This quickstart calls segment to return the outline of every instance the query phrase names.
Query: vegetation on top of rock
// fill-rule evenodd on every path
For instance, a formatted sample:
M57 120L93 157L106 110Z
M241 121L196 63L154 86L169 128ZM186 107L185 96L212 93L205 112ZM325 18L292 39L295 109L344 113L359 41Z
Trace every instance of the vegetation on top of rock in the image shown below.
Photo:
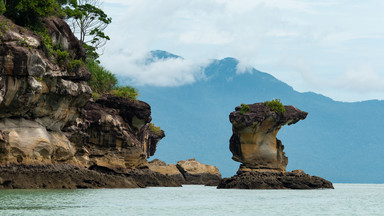
M101 94L107 93L116 87L117 83L117 79L113 73L106 69L93 59L87 59L86 62L86 66L90 72L92 76L88 83L94 92Z
M81 60L78 60L74 59L70 61L69 61L67 65L67 70L72 71L73 71L78 67L84 65L85 67L85 63Z
M87 59L86 66L92 75L90 80L88 82L94 93L93 95L95 99L99 98L103 94L109 93L118 97L127 98L134 100L136 100L138 95L138 91L134 88L129 86L122 86L120 87L117 85L118 81L115 75L108 70L102 66L96 61L92 59Z
M249 109L250 109L248 105L244 104L241 104L241 106L240 113L243 114L249 111Z
M39 26L43 17L52 16L58 16L62 18L67 15L64 10L63 5L76 4L76 0L13 0L11 1L5 1L5 6L4 15L9 18L13 20L16 24L27 27Z
M86 65L92 76L88 83L92 89L96 98L103 94L109 93L119 97L129 98L133 100L137 98L138 94L137 90L129 86L125 86L119 87L117 79L114 74L104 68L97 59L100 55L95 51L104 45L109 38L103 31L109 23L113 20L105 14L98 6L101 6L98 0L16 0L8 1L0 0L0 13L4 13L6 17L12 20L17 24L28 28L37 34L41 36L44 49L46 55L56 61L58 65L70 71L74 70L80 65ZM85 63L77 57L73 56L69 50L64 49L60 43L54 43L43 22L43 19L49 16L57 16L72 21L72 31L75 25L80 32L80 41L86 52L86 58Z
M281 102L280 99L274 99L271 101L265 101L264 104L266 106L272 110L273 111L280 114L284 114L286 111L284 106Z
M151 122L150 124L149 122L149 130L155 134L159 136L163 135L162 134L162 132L161 128L156 126Z
M136 100L138 95L139 95L137 90L135 88L128 86L120 86L113 89L109 92L113 95L118 96L116 97L128 98L132 100Z

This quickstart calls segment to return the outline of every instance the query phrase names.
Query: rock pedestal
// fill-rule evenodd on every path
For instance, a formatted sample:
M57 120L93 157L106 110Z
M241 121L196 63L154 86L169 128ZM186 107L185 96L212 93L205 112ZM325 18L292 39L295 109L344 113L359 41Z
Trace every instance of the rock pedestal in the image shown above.
M217 188L265 189L273 188L278 189L290 188L299 189L322 188L333 188L332 184L324 179L317 177L312 177L306 174L302 171L286 172L286 167L288 163L288 159L285 155L284 151L284 146L280 140L275 137L282 126L294 124L301 120L305 119L308 113L300 110L293 106L285 106L285 113L279 113L272 110L263 103L247 104L247 110L243 110L241 106L237 107L229 116L232 126L233 134L230 140L230 149L233 154L232 159L242 163L236 175L230 178L223 179Z

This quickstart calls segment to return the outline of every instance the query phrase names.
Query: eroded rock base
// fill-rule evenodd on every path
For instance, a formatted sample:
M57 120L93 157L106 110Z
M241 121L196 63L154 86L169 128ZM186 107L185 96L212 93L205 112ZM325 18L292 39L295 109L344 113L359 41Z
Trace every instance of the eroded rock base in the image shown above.
M224 178L220 183L217 188L220 189L315 189L328 188L333 189L333 186L331 182L319 177L315 176L311 176L302 171L282 172L259 172L255 171L249 172L243 172L239 171L238 173L230 178Z
M141 188L149 186L181 186L179 183L174 181L168 177L148 170L137 170L126 173L116 173L108 169L99 168L87 169L72 165L57 164L55 165L8 165L0 166L0 189L71 189L94 188Z

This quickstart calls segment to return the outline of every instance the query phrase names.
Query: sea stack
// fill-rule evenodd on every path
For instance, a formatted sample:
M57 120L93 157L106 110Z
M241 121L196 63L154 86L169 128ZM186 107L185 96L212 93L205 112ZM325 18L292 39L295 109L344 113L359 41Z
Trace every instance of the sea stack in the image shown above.
M297 170L290 172L285 171L288 163L288 159L285 155L284 151L284 146L280 140L275 137L282 126L294 124L301 120L305 119L308 113L300 110L293 106L283 106L279 101L275 100L270 103L243 104L235 108L235 111L230 114L229 118L232 125L233 134L230 140L230 149L233 154L232 159L242 163L236 175L229 178L224 178L218 186L218 188L257 189L308 189L333 188L332 183L322 178L315 176L310 176L301 170Z

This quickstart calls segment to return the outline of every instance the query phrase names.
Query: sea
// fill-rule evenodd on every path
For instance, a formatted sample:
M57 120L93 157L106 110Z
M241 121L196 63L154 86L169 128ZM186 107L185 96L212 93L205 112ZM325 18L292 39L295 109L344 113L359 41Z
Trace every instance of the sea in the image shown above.
M286 216L297 215L384 215L384 184L334 184L335 189L305 190L250 190L228 189L217 189L213 187L194 185L185 185L181 187L152 187L141 189L87 189L65 190L51 190L47 189L37 190L26 190L22 189L8 190L0 190L0 215L71 215L101 215L105 216L116 215L164 215L168 216L193 215L203 216L228 215L282 215Z

